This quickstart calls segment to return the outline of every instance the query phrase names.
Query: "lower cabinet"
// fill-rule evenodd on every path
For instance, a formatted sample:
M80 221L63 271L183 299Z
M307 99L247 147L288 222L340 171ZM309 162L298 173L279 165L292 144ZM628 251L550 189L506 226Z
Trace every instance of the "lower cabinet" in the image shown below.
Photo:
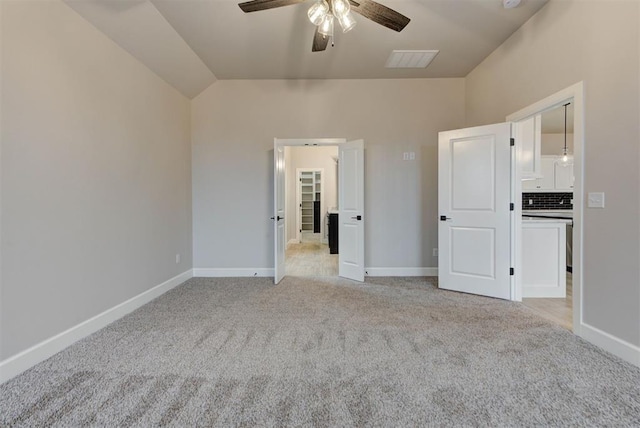
M523 298L566 298L566 222L550 220L522 220L522 263L523 269L522 276Z

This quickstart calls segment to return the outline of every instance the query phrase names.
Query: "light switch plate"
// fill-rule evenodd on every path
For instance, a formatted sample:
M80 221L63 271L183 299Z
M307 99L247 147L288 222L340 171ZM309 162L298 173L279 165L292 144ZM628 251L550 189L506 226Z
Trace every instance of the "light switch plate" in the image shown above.
M587 204L588 208L604 208L605 204L605 196L604 192L589 192L588 195L588 199Z

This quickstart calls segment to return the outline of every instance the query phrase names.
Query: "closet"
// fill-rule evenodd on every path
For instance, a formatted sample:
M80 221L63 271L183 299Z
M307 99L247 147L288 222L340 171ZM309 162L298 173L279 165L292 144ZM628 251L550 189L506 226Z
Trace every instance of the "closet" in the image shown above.
M299 171L300 219L300 233L321 233L321 204L322 182L322 171L314 169Z

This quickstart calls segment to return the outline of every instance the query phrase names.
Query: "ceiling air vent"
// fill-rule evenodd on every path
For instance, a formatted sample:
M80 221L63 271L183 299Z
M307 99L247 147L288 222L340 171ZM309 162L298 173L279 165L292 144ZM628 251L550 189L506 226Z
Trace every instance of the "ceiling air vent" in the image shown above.
M386 64L385 68L426 68L440 51L438 50L393 50Z

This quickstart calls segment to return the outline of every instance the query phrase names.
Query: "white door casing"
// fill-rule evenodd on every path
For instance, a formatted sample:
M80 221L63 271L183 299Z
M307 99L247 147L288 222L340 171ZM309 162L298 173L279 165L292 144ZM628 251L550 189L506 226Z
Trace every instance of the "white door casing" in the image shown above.
M439 133L438 175L439 179L439 288L511 300L511 225L512 217L510 208L512 180L511 165L511 123L505 123L443 132Z
M363 282L365 270L364 263L364 223L365 219L364 212L364 140L356 140L339 145L339 230L338 234L339 256L339 276Z
M277 285L285 274L285 252L286 246L285 223L284 214L285 216L285 148L274 143L274 215L273 220L275 241L275 246L274 250L275 256L275 262L274 281Z

